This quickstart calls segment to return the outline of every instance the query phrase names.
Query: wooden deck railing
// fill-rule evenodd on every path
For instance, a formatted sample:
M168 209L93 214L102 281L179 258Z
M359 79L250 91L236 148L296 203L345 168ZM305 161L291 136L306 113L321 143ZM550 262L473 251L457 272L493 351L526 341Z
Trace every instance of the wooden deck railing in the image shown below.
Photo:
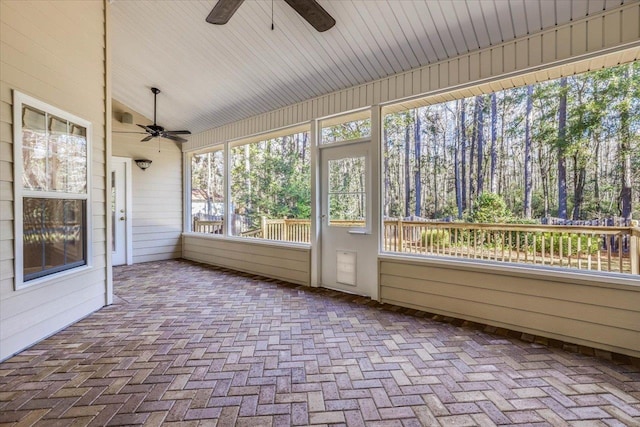
M454 257L574 268L578 269L639 274L638 249L640 229L631 227L583 226L567 226L524 224L492 224L470 223L385 221L384 230L384 251L450 256Z
M300 219L267 219L266 217L262 217L261 230L262 228L262 236L267 239L306 243L310 243L310 220Z
M203 233L222 234L223 230L223 220L203 220L193 219L193 231Z
M528 224L493 224L446 222L424 222L393 220L385 220L383 232L383 250L389 252L447 256L451 257L571 268L585 270L640 274L640 228L615 226L571 226ZM310 243L310 220L298 219L268 219L263 216L260 228L243 231L240 236L304 243ZM222 233L222 221L194 221L194 232ZM349 222L348 226L358 226L357 222Z

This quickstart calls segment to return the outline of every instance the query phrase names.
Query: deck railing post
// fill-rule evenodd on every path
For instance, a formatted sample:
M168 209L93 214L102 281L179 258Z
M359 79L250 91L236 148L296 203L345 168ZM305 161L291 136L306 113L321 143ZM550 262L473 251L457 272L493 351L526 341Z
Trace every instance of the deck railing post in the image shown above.
M288 227L287 218L284 218L283 221L282 241L287 241L289 240L289 236Z
M397 226L397 235L398 237L397 242L398 246L397 251L402 252L403 250L403 221L400 219L398 219Z
M266 216L262 216L261 219L261 228L262 238L264 239L266 239L271 238L266 234L268 233L267 224L267 218Z
M634 227L630 227L630 250L631 272L633 274L640 274L639 258L639 249L638 251L639 240ZM620 261L622 264L622 259Z

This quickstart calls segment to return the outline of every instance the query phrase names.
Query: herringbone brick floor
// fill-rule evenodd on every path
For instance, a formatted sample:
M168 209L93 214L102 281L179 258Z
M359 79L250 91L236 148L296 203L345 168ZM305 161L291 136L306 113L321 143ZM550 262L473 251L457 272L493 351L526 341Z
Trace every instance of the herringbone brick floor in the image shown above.
M555 425L597 426L640 425L640 368L603 360L411 315L404 310L326 290L315 290L176 260L115 268L116 304L101 310L0 365L0 423L10 425L215 425L224 426L349 425L386 426Z

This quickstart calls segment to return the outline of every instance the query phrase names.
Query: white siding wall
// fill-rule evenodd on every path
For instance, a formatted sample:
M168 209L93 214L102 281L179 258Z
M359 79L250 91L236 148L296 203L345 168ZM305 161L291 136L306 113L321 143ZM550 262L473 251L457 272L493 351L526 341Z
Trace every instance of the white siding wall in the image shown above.
M175 143L164 139L139 142L146 135L140 134L122 134L117 131L142 131L135 124L151 124L150 120L118 102L114 100L112 122L112 155L137 159L143 158L152 160L152 166L144 171L139 168L132 161L133 216L132 220L133 236L133 263L177 258L181 256L182 208L182 170L181 151ZM133 124L121 124L121 113L125 111L133 113ZM152 103L151 91L149 99Z
M380 301L506 328L630 355L640 358L640 286L635 285L613 284L614 279L598 282L591 279L549 274L545 275L510 272L505 269L449 263L445 261L417 261L383 256L379 262Z
M105 23L105 4L100 1L59 2L55 1L19 1L3 0L0 4L0 285L0 361L103 306L107 299L106 223L105 210L105 109L106 101L105 54L106 50ZM13 204L12 90L17 90L92 122L92 204L93 268L81 274L15 291L14 287Z
M310 282L310 248L304 245L296 246L279 244L275 242L233 239L224 239L195 234L186 234L183 236L184 246L183 257L187 259L287 281L309 286Z
M628 46L640 46L640 3L634 3L562 26L434 64L391 76L380 80L339 91L206 131L193 136L183 149L187 151L222 143L231 140L351 110L454 89L469 86L476 86L480 83L537 70ZM605 64L586 62L585 67L597 67ZM623 62L635 58L619 58ZM533 72L533 82L537 78Z

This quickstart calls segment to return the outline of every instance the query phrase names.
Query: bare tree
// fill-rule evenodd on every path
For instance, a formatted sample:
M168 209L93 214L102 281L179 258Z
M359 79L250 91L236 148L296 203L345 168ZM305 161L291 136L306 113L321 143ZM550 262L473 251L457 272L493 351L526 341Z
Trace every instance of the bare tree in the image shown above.
M410 216L410 200L411 202L410 193L411 182L410 167L410 127L407 122L407 126L405 128L405 135L404 146L405 150L404 155L404 170L405 192L405 217Z
M483 161L484 159L484 96L476 96L477 118L477 189L476 193L478 197L483 193L484 187Z
M490 160L490 191L493 193L497 193L497 181L496 177L497 159L497 99L495 92L491 94L491 137Z
M567 78L563 76L560 80L560 94L558 114L558 131L557 154L558 164L557 168L558 182L558 218L567 219L567 190L566 167L566 133L567 111Z
M415 215L419 217L421 214L421 208L422 202L421 198L422 194L421 157L421 123L419 109L415 109L414 144L414 180L415 202Z
M532 109L533 87L532 85L527 85L527 94L525 120L525 148L524 171L524 217L530 219L532 215L532 165L531 144L532 146L531 137L531 115Z

